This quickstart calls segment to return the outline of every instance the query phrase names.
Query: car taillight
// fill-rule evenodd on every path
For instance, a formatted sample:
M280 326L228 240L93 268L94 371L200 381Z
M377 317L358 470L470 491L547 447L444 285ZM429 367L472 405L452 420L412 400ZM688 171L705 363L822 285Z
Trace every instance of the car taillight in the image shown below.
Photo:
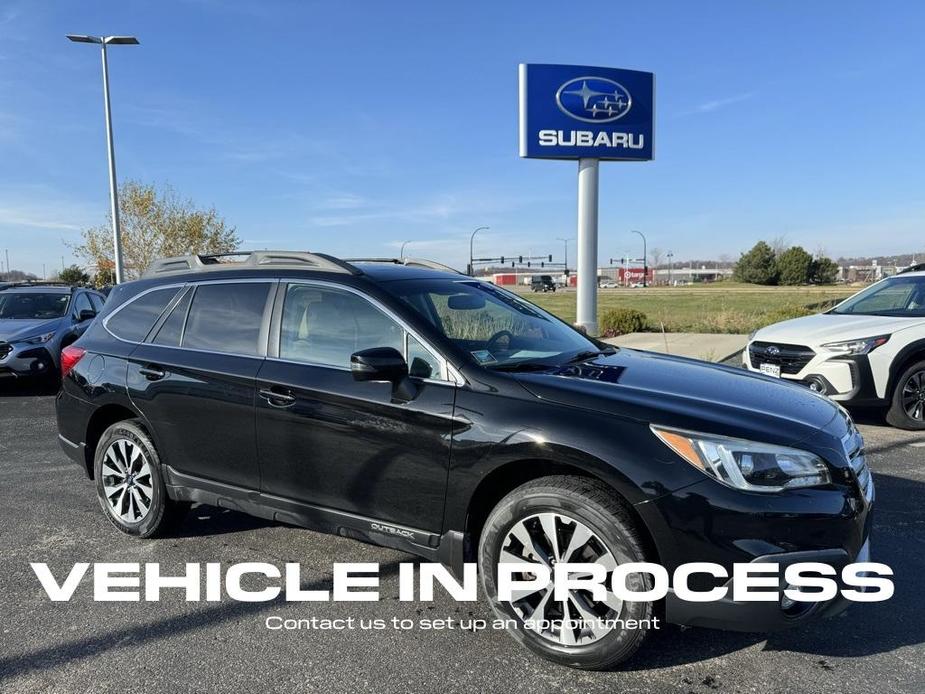
M77 364L83 357L86 353L85 349L71 345L64 348L61 353L60 366L62 378L66 376Z

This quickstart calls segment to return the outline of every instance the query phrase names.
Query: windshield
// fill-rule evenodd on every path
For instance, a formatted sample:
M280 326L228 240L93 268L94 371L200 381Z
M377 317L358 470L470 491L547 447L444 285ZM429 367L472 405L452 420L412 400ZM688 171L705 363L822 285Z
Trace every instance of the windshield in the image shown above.
M899 275L882 281L855 295L833 309L829 313L855 315L872 315L896 317L925 317L925 276L903 276Z
M70 294L58 292L1 292L0 297L0 319L48 319L59 318L65 315L70 299Z
M384 283L384 288L396 295L436 327L438 331L468 354L477 363L490 368L498 368L510 365L540 364L550 366L562 363L580 354L600 352L599 346L555 317L514 294L487 283L474 280L428 279Z

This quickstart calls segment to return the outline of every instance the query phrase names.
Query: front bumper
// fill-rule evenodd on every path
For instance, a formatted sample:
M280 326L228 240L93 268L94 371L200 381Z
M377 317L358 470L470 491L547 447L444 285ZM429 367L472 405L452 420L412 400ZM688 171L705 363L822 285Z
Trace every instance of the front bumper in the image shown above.
M851 602L840 596L827 602L809 603L797 603L791 608L785 609L779 601L745 602L736 602L729 598L713 602L699 603L682 600L670 589L665 603L666 621L676 624L744 632L771 632L793 627L810 619L835 616L847 608ZM779 578L778 591L782 596L786 585L784 574L786 567L799 562L818 562L830 565L840 574L843 567L850 563L870 561L870 544L868 539L852 560L843 549L793 552L757 557L752 563L777 564ZM730 578L725 585L728 590L727 595L732 595L734 579Z
M796 373L781 373L780 377L785 380L796 382L811 388L843 404L858 406L880 406L888 404L888 399L878 396L875 381L868 356L864 355L849 356L817 353L807 364ZM748 346L743 352L743 366L753 372L760 372L760 365L750 353Z
M0 360L0 380L7 380L39 377L54 373L56 368L55 362L45 346L12 344L7 346L6 353Z

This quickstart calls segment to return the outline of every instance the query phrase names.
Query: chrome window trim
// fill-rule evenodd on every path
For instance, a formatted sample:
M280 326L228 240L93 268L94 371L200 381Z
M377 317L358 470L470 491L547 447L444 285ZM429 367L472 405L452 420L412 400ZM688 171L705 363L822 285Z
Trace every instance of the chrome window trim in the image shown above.
M212 350L205 350L180 346L162 345L147 341L148 335L141 341L126 340L116 335L108 327L109 320L129 305L144 296L154 291L173 288L191 287L193 292L187 311L187 319L192 302L195 297L195 290L198 285L207 284L252 283L263 283L274 285L280 283L277 278L229 278L212 280L170 283L151 287L137 294L117 308L102 321L103 328L114 338L124 343L138 345L142 344L163 349L176 349L205 354L218 354L238 357L266 359L265 342L261 344L258 338L258 354L244 354L233 352L223 352ZM155 322L155 327L170 306L175 306L174 301L178 296L182 298L184 292L180 291L168 304ZM274 294L271 288L268 292L268 302ZM183 336L185 336L185 327L186 321L184 321ZM266 304L263 315L266 316Z
M381 302L358 289L344 284L324 280L293 278L280 278L280 287L296 284L301 285L315 286L325 289L331 289L348 292L361 298L395 322L405 331L404 343L406 360L407 358L407 335L412 335L438 362L446 375L446 379L417 379L424 382L455 386L465 385L465 380L457 369L435 348L415 330L409 326L407 322L392 310ZM349 371L349 368L335 365L314 363L300 360L285 359L270 356L266 358L287 363L304 364L317 367L332 368ZM281 313L280 318L275 328L277 333L281 333Z
M102 326L112 337L121 342L134 345L143 344L148 334L141 341L129 340L120 337L107 327L111 319L127 307L142 297L155 291L174 288L179 289L185 286L185 282L153 286L139 293L119 306L102 321ZM163 314L172 303L176 295L167 303L167 305L155 321L154 325L156 325Z
M266 349L266 345L273 337L267 324L267 339L257 347L263 346L264 354L244 354L229 352L220 352L179 346L161 345L146 341L148 336L141 341L127 340L120 337L111 331L108 326L109 320L135 301L152 292L165 289L190 287L193 292L187 312L188 314L195 296L195 287L205 284L221 284L259 282L284 287L290 284L302 284L337 289L355 294L368 302L399 324L406 333L414 336L426 350L439 360L447 375L447 379L417 379L435 385L465 386L467 382L459 370L446 359L443 355L393 311L376 299L355 288L335 282L312 279L262 277L260 278L233 278L167 283L154 286L140 292L118 307L103 320L102 324L107 333L120 342L137 345L141 344L164 349L176 349L205 354L219 354L238 357L265 359L278 362L302 364L315 367L350 371L349 367L283 359L270 356ZM179 296L181 301L184 294L181 290L168 304L161 316L155 321L155 326L170 306L175 307L174 300ZM272 305L275 293L270 289L268 302L271 320L274 309ZM185 336L185 320L183 331Z

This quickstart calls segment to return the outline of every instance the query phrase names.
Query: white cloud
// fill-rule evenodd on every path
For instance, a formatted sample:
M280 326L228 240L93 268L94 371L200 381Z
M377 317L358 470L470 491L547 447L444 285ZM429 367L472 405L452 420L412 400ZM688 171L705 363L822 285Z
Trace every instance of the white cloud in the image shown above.
M693 108L678 114L681 115L688 115L705 113L709 113L737 103L746 101L754 97L757 93L752 91L711 100L703 102Z

